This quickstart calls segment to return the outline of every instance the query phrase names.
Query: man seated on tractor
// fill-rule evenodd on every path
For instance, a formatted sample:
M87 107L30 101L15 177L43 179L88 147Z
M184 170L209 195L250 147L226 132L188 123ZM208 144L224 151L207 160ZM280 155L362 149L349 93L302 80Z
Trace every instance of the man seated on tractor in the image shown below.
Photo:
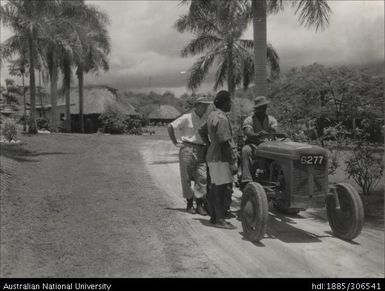
M244 134L246 138L245 144L242 149L241 159L242 165L242 170L241 189L243 189L247 183L253 181L253 168L255 168L255 156L254 152L257 147L264 139L269 134L275 133L278 125L277 121L274 117L269 115L266 113L268 105L271 102L264 96L259 96L254 98L254 110L253 114L245 119L243 123L242 129L244 130ZM261 164L259 167L263 168Z

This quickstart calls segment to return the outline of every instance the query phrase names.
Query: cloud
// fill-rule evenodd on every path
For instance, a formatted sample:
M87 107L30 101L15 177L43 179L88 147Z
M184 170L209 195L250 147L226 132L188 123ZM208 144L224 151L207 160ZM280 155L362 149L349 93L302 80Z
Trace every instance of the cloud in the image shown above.
M315 29L309 29L300 25L294 13L293 9L289 8L282 13L270 16L268 20L268 39L274 46L277 50L280 56L281 64L284 68L304 65L315 62L319 62L327 65L340 64L354 64L367 63L384 60L384 1L328 1L333 12L330 16L330 23L325 29L316 32ZM252 32L250 27L247 33L248 37L252 39Z
M185 88L188 75L179 72L188 71L196 58L180 58L180 51L188 42L192 36L186 33L182 34L176 31L173 26L178 17L187 11L188 5L180 5L180 1L86 1L88 3L99 7L109 15L111 20L109 31L111 37L112 51L110 57L110 72L96 75L89 74L86 78L87 84L109 84L116 87L129 90L149 87L156 88ZM329 1L333 12L330 18L330 25L324 30L316 32L312 29L307 29L300 25L289 4L283 12L268 17L268 41L272 43L278 52L280 57L282 69L310 64L316 62L328 65L369 63L377 61L384 61L384 1ZM251 25L245 33L244 38L252 39L252 29ZM11 34L5 29L1 37L2 41ZM3 66L1 80L5 79L8 74ZM212 87L212 74L208 84L204 84L206 88Z

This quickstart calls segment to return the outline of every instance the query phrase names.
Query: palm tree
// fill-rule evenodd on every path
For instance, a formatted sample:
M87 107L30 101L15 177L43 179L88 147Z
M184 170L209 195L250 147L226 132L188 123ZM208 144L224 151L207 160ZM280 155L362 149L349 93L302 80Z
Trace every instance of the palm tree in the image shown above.
M329 17L331 10L326 0L306 0L294 1L272 0L252 0L253 35L255 44L254 49L255 87L257 95L267 95L267 83L266 78L267 74L266 69L266 52L268 48L267 43L266 21L267 13L277 13L283 10L286 3L291 1L291 6L295 8L295 13L299 15L299 19L300 23L308 27L315 26L316 30L323 28L328 24Z
M65 94L66 114L65 128L67 132L71 130L70 102L70 87L72 58L80 49L80 44L76 32L76 26L78 25L79 21L75 15L70 16L67 11L74 1L58 1L51 11L51 17L55 17L56 21L50 27L49 31L46 32L48 36L45 45L45 49L50 79L51 103L51 127L53 131L57 131L57 109L56 111L58 94L57 85L60 64L62 69L64 82L63 82Z
M107 57L110 51L110 43L107 34L106 30L95 32L95 36L88 39L88 40L85 52L86 53L85 60L77 63L77 69L76 73L78 78L79 90L79 114L80 118L81 132L84 133L83 101L84 83L84 73L92 72L96 72L101 69L105 71L109 71L109 66L108 62Z
M10 75L21 76L22 80L23 96L24 118L23 127L23 131L26 132L27 128L26 103L26 94L25 79L26 71L28 64L28 52L27 48L28 46L25 40L21 35L16 34L5 40L1 45L1 58L10 61L9 71ZM15 60L10 60L14 54L17 54L19 57Z
M24 115L23 113L24 119L23 126L23 130L25 133L27 128L26 107L26 93L25 80L26 68L28 64L27 61L26 56L27 55L22 53L18 59L16 60L10 61L11 63L9 70L11 76L12 75L21 76L22 80L23 99L23 103Z
M84 85L84 73L93 72L98 72L101 68L105 71L109 70L109 66L107 57L111 50L110 39L106 27L109 23L109 19L107 15L92 5L85 5L80 3L78 8L76 9L77 13L81 13L88 17L83 17L83 25L77 27L77 34L81 43L82 51L81 58L78 54L74 60L77 67L76 74L78 78L79 94L79 112L81 132L84 133L84 118L83 113L84 103L83 99Z
M70 97L70 89L72 74L72 66L86 63L89 57L89 46L94 44L94 35L93 31L99 28L100 30L101 22L108 18L94 7L85 4L84 0L78 0L74 1L62 1L60 17L69 22L69 24L61 27L60 33L67 36L63 46L63 39L57 46L60 53L61 65L63 76L63 84L65 96L66 112L66 130L71 131ZM81 112L83 108L83 101L81 98L80 103ZM81 91L83 90L83 85L81 80ZM96 54L93 58L97 58Z
M227 80L228 89L230 93L234 93L235 89L243 80L243 86L247 88L254 70L252 52L254 45L253 41L241 39L242 34L246 29L250 19L250 15L246 12L251 10L238 5L237 1L224 1L213 0L209 1L192 1L190 5L189 13L179 18L175 25L179 32L189 31L197 35L182 51L182 56L195 55L205 53L192 67L188 83L188 88L193 89L198 88L206 76L211 66L216 62L218 66L214 88L215 90L222 85ZM273 74L279 73L279 57L273 47L269 44L266 56Z
M39 1L17 0L8 0L5 4L1 6L0 11L1 20L3 24L11 29L16 35L21 37L25 41L21 44L27 43L29 62L30 108L29 133L33 134L37 133L36 116L36 95L35 72L35 57L38 51L38 44L41 39L46 33L47 30L54 21L54 19L48 17L52 8L56 3L58 1Z

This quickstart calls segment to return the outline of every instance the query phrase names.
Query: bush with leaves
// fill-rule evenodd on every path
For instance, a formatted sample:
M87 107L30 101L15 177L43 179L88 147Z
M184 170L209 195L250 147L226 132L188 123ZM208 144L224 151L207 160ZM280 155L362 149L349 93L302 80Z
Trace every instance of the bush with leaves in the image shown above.
M126 117L125 115L119 107L115 104L110 104L106 106L105 112L100 115L99 120L101 121L104 128L104 132L106 133L117 134L121 134L126 132L127 130Z
M118 134L123 134L125 133L137 135L142 135L143 133L142 128L146 122L143 118L136 116L127 116L124 112L118 105L114 104L109 104L106 108L105 112L98 118L101 120L105 133Z
M338 167L340 167L340 162L343 157L343 151L351 142L349 137L353 134L345 128L341 123L325 128L322 136L317 136L317 138L312 138L309 134L308 130L304 128L304 124L297 120L289 119L279 124L279 130L284 133L292 140L296 142L301 142L320 146L328 150L328 171L329 175L335 174Z
M369 195L370 193L378 183L382 176L384 170L383 157L383 153L379 153L372 145L363 139L358 142L356 142L351 155L346 161L346 169L345 171L349 178L353 178L354 181L361 187L363 195Z
M11 119L7 119L4 123L3 131L3 135L5 139L7 142L16 141L17 139L17 129L15 121L14 121Z
M138 117L131 117L126 120L127 129L127 133L129 134L138 135L142 135L143 133L142 126L144 125L145 121L142 119Z
M38 129L42 129L49 130L50 126L50 121L46 118L38 118L37 121L37 125Z

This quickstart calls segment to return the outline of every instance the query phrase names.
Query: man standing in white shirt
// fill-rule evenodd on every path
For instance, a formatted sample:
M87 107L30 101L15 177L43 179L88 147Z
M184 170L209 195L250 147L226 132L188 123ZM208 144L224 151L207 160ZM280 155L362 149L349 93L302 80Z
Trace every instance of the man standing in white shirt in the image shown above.
M207 188L207 167L205 157L207 149L197 130L207 121L207 111L208 107L211 102L204 96L198 96L194 102L194 108L191 112L184 114L168 125L168 134L174 145L180 147L179 155L180 171L183 196L187 201L187 206L186 211L192 214L198 213L202 215L207 215L203 202L206 197ZM181 142L178 142L175 135L175 130L179 130L181 138ZM194 197L196 202L196 209L194 209L193 205ZM191 182L194 181L194 188L191 187Z

